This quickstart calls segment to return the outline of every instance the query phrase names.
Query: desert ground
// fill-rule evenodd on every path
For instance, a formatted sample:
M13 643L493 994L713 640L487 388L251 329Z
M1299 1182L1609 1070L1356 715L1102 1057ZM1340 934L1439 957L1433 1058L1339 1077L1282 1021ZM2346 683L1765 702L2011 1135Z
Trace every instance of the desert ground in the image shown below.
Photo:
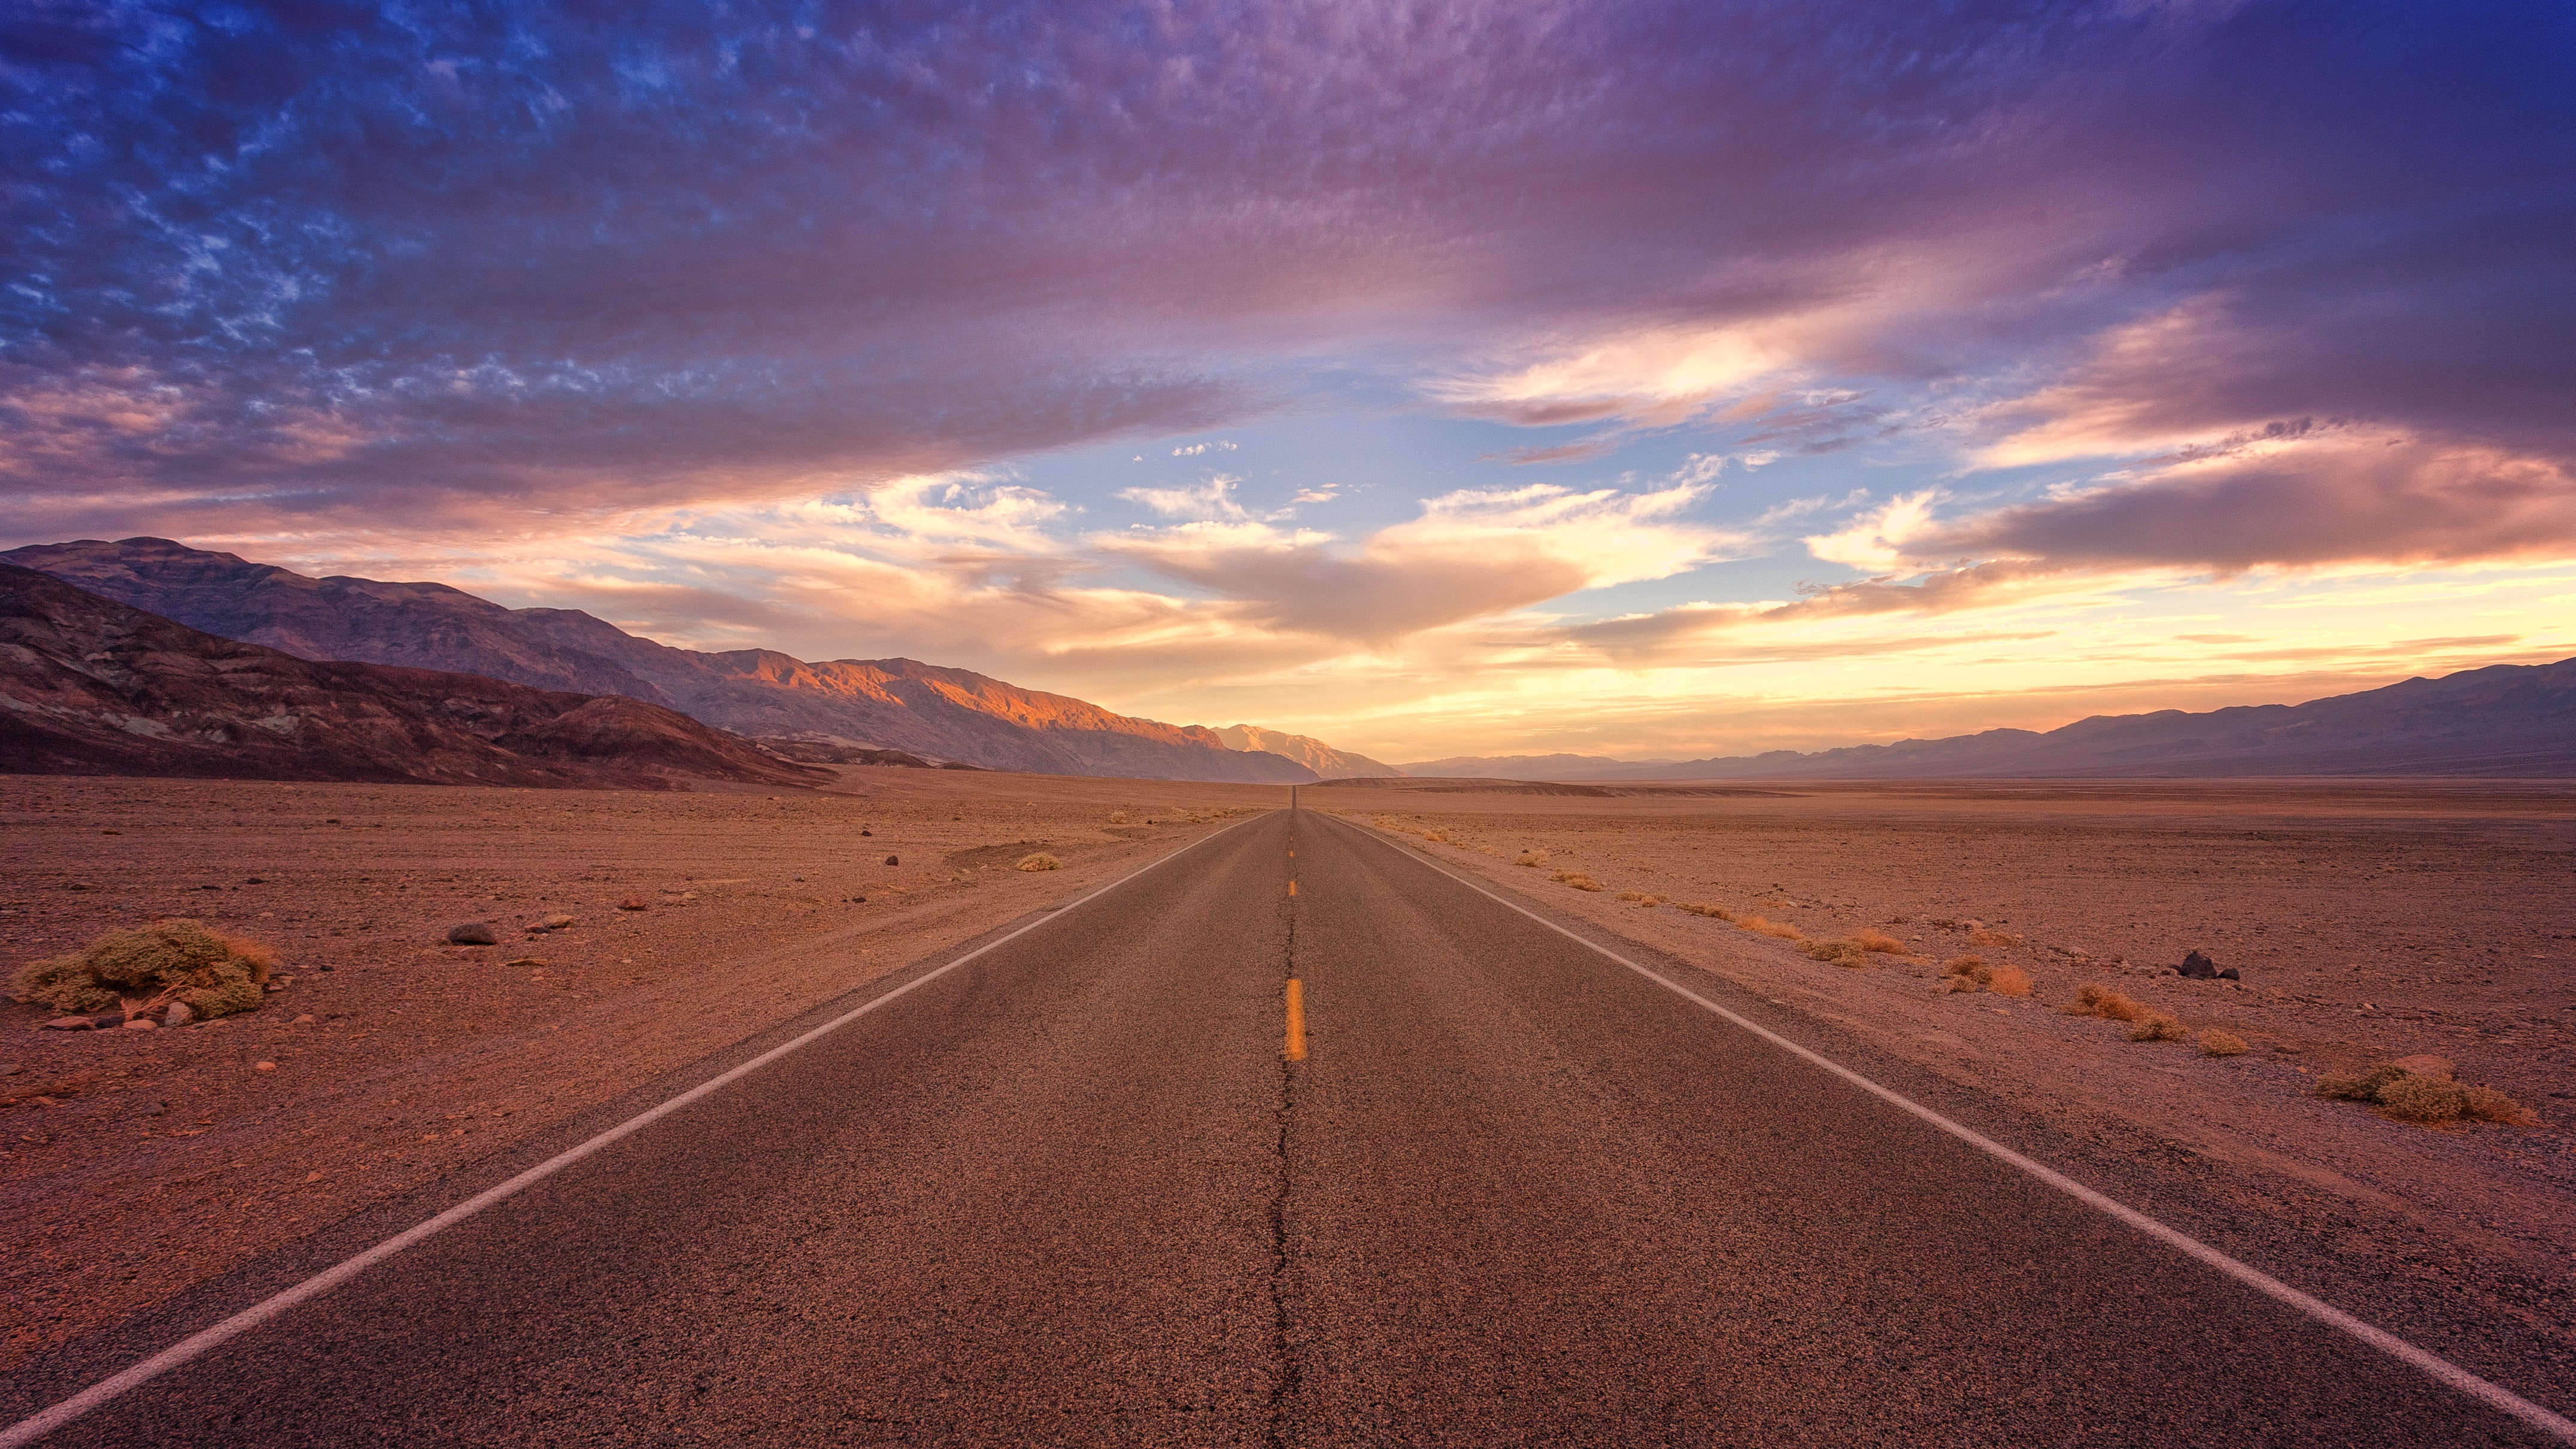
M2003 1109L2183 1168L2209 1194L2331 1242L2367 1273L2407 1276L2565 1339L2576 1255L2576 1160L2561 1122L2575 1110L2576 786L2466 782L1784 786L1673 793L1541 794L1431 781L1307 788L1303 797L1455 870L1759 991L1827 1030L1990 1095ZM0 1015L0 1291L8 1368L388 1199L400 1197L850 990L1105 882L1213 829L1226 812L1284 805L1285 789L852 767L824 792L647 793L56 778L0 778L0 932L11 968L159 916L188 916L275 947L288 984L254 1013L176 1029L60 1031L33 1005ZM2418 1125L2312 1092L2318 1076L2430 1052L2536 1110L2539 1125ZM1825 940L1877 929L1899 947L1842 967L1678 903L1720 906ZM2135 1043L2119 1023L2063 1011L2090 982L2175 1014L2186 1039ZM2030 977L2029 997L1949 989L1945 963L1970 955ZM2170 968L2198 948L2241 981L2186 981ZM496 926L496 947L447 946L447 930L469 920ZM2203 1056L2192 1042L2211 1027L2243 1039L2243 1055ZM1013 868L1043 850L1061 871Z
M1719 974L1871 1047L1965 1085L2080 1140L2164 1163L2229 1207L2330 1244L2357 1276L2466 1297L2547 1333L2576 1361L2576 1025L2576 784L2344 781L1902 785L1802 784L1608 796L1467 790L1429 780L1308 789L1306 803L1372 825L1456 873L1535 896L1556 911ZM2455 1062L2459 1081L2498 1087L2535 1112L2535 1125L2419 1124L2313 1091L2318 1080L2423 1053ZM1823 941L1874 929L1905 946L1850 968L1809 958L1792 943L1678 906L1723 906ZM2067 1012L2088 982L2174 1015L2182 1040L2135 1042L2121 1023ZM1950 990L1944 966L1966 956L2028 975L2029 997ZM2196 949L2240 981L2184 980L2173 968ZM2242 1055L2204 1056L2194 1041L2212 1027L2246 1043ZM1590 878L1597 892L1555 881L1560 872Z
M669 793L0 776L0 964L16 967L161 916L188 917L275 948L286 985L257 1011L173 1029L59 1032L36 1005L0 1003L0 1371L383 1200L398 1196L875 978L1135 868L1214 828L1223 811L1285 804L1285 789L852 766L828 791ZM445 935L465 921L496 926L496 947L449 946ZM1062 869L1023 873L1016 862L1042 851ZM522 928L560 913L575 923L537 936Z

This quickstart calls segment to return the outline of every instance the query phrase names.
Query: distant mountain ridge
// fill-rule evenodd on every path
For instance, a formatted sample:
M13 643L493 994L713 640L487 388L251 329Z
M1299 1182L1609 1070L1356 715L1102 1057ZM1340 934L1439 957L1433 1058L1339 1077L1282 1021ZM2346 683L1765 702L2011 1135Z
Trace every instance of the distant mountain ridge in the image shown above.
M2496 665L2290 705L2241 706L2200 713L2168 710L2136 715L2093 716L2045 733L2007 728L1936 740L1671 762L1630 762L1566 755L1427 762L1404 767L1415 775L1494 775L1561 780L2099 778L2206 778L2321 775L2411 775L2576 778L2576 658L2545 665Z
M831 772L776 758L743 739L658 705L621 697L550 691L478 676L353 662L319 662L198 631L31 570L0 564L0 769L15 772L673 790L697 779L801 788L830 782Z
M809 662L767 649L702 653L643 640L579 610L509 608L439 583L393 583L342 576L315 578L159 538L27 546L0 554L0 561L45 572L81 588L221 637L265 646L311 660L345 660L474 674L540 688L640 699L744 735L901 751L1000 770L1259 783L1303 783L1317 773L1292 758L1229 747L1216 731L1121 716L1075 698L1022 688L972 672L901 659Z
M1402 777L1404 770L1358 754L1338 750L1320 740L1239 723L1212 731L1229 747L1241 751L1258 750L1293 760L1325 779Z

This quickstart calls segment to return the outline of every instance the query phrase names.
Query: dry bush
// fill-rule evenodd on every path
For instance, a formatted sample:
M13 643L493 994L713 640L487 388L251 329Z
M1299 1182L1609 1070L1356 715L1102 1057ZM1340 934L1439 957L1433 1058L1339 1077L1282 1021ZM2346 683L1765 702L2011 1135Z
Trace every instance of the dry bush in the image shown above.
M2331 1074L2320 1077L2315 1088L2316 1095L2328 1098L2376 1103L2383 1088L2407 1074L2402 1069L2384 1065L2362 1076Z
M1817 942L1802 942L1799 949L1810 958L1853 969L1867 966L1867 952L1857 942L1848 940L1832 940Z
M2414 1073L2386 1063L2361 1076L2331 1075L2320 1077L2314 1092L2321 1097L2374 1104L2393 1119L2432 1124L2468 1119L2518 1126L2539 1126L2539 1117L2503 1092L2492 1087L2460 1084L2438 1076Z
M2187 1034L2182 1022L2171 1016L2158 1011L2138 1016L2132 1023L2128 1036L2130 1040L2142 1042L2184 1040Z
M1986 968L1987 964L1982 958L1971 956L1963 956L1945 963L1943 970L1944 974L1950 976L1970 976Z
M2019 946L2023 944L2023 937L1980 927L1971 931L1969 938L1971 944L1986 946Z
M1904 942L1873 929L1863 928L1853 934L1851 941L1862 950L1867 952L1890 954L1907 954Z
M1681 903L1677 908L1686 912L1721 921L1734 922L1737 918L1731 909L1721 906L1692 903Z
M2465 1115L2481 1121L2518 1126L2536 1126L2541 1122L2537 1114L2503 1092L2488 1086L2470 1086L2465 1089L2467 1094Z
M1606 889L1587 875L1578 872L1564 871L1556 871L1550 878L1555 881L1579 890L1599 892Z
M174 1003L186 1004L196 1018L205 1019L253 1009L261 1003L274 958L266 948L212 931L193 919L168 919L138 929L106 933L75 954L30 963L16 974L12 996L66 1012L101 1011L131 992L147 998L141 1007L129 1007L128 1015Z
M1983 989L1982 985L1971 975L1948 976L1945 980L1945 992L1949 994L1974 993Z
M2402 1120L2431 1123L2456 1120L2467 1113L2469 1094L2466 1088L2457 1083L2426 1075L2404 1073L2379 1088L2375 1100L2389 1116Z
M2019 969L2010 967L1993 968L1984 982L1987 989L1997 994L2013 997L2029 997L2032 993L2033 985L2030 977Z
M1024 872L1033 872L1057 870L1063 866L1059 859L1047 853L1041 852L1025 856L1017 862L1017 869Z
M1452 844L1456 843L1445 828L1432 828L1421 831L1422 838L1430 843Z
M1548 863L1549 857L1546 851L1523 851L1513 862L1516 866L1529 867L1541 867Z
M2200 1033L2197 1043L2201 1055L2216 1057L2226 1057L2246 1053L2247 1045L2243 1039L2227 1032L2213 1028Z
M2069 1014L2098 1016L2117 1021L2135 1022L2144 1017L2157 1014L2152 1009L2097 983L2088 982L2079 987L2077 1001L2065 1009Z
M1781 923L1774 923L1757 914L1741 916L1734 922L1741 928L1751 932L1789 941L1801 941L1805 939L1803 932L1793 926Z
M1109 817L1109 823L1116 825L1126 825L1130 823L1130 817L1128 811L1113 811Z
M1664 898L1650 893L1631 891L1622 891L1617 897L1620 901L1632 903L1645 907L1654 907L1664 904Z

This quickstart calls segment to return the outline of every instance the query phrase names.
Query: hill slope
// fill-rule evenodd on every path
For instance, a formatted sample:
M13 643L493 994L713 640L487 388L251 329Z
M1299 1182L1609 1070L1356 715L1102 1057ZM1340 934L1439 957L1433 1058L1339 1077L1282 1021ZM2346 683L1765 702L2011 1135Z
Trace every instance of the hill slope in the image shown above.
M119 774L670 790L690 778L802 787L822 781L829 773L773 758L753 745L669 709L631 699L548 691L476 676L358 663L316 663L273 649L217 637L71 586L44 573L0 564L0 769L13 773Z
M205 631L312 659L340 659L477 674L541 688L620 696L665 706L741 734L900 750L1002 770L1196 780L1292 783L1315 779L1315 771L1281 756L1229 748L1214 731L1122 716L1070 697L1024 689L980 674L901 659L809 662L767 649L711 653L674 648L633 636L579 610L510 609L445 585L308 576L159 538L28 546L0 555L1 559Z
M2498 665L2292 705L2243 706L2196 714L2172 710L2136 715L2090 717L2047 733L2005 728L1966 736L1804 753L1790 752L1673 762L1620 762L1576 755L1445 761L1405 766L1414 775L1486 773L1561 780L2050 778L2199 778L2320 775L2576 777L2576 659L2538 666Z
M1312 737L1290 734L1251 725L1240 724L1215 729L1211 732L1228 747L1240 751L1262 751L1292 760L1325 779L1402 776L1404 771L1365 756L1340 750Z

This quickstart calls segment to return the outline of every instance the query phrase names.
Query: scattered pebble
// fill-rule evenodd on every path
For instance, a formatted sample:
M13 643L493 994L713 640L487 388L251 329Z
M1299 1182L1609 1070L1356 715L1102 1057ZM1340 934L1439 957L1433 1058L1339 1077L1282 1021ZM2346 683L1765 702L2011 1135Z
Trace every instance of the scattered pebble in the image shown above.
M478 946L498 944L498 936L490 925L479 922L469 922L452 927L446 938L449 944Z
M163 1024L172 1027L184 1026L194 1019L194 1011L185 1002L175 1002L168 1008L163 1017Z
M625 911L642 911L649 908L649 904L640 898L634 897L628 897L621 901L618 908Z
M272 1072L277 1070L277 1064L272 1061L261 1061L255 1064L255 1070L261 1072Z
M129 1030L153 1030L158 1028L160 1023L148 1017L139 1017L123 1022L123 1028Z
M301 1025L314 1024L317 1018L311 1014L298 1014L289 1025Z
M899 865L899 857L891 854L884 859L887 866L895 866Z

